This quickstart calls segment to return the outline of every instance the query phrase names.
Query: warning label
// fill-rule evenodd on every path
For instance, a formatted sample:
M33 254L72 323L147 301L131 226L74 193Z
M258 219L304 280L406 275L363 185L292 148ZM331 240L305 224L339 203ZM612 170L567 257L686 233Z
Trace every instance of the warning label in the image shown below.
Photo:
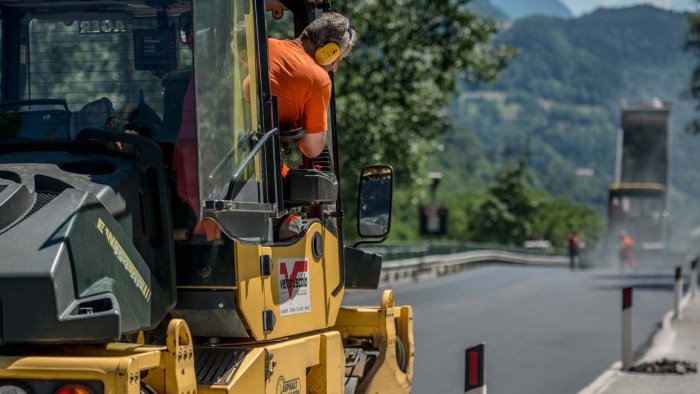
M311 312L310 297L310 280L308 268L308 260L305 258L293 258L291 259L278 259L279 273L280 316L282 316L299 313Z

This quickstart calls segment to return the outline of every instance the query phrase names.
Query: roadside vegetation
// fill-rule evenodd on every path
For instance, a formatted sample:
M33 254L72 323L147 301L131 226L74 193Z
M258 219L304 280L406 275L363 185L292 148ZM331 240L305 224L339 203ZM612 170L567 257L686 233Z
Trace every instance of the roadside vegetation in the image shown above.
M338 11L347 13L359 35L358 44L335 77L338 91L338 121L341 134L341 170L344 176L343 191L346 201L352 201L356 193L356 177L362 166L381 162L392 165L397 173L391 240L415 240L421 238L418 233L419 207L429 199L427 171L442 170L446 178L438 192L439 200L449 208L448 238L467 241L484 241L518 245L528 239L548 239L555 245L564 243L567 231L587 232L590 240L600 238L603 225L601 213L570 201L570 196L562 195L555 197L541 187L538 173L529 170L525 162L512 157L505 161L490 153L495 146L483 136L502 136L495 119L502 117L501 107L454 107L462 93L494 86L503 70L523 51L505 42L494 41L501 25L496 20L482 17L468 10L468 0L392 0L384 1L366 0L340 3ZM347 230L353 235L356 224L352 220L356 207L345 205ZM473 131L474 122L481 122L478 132ZM541 124L546 114L536 113Z

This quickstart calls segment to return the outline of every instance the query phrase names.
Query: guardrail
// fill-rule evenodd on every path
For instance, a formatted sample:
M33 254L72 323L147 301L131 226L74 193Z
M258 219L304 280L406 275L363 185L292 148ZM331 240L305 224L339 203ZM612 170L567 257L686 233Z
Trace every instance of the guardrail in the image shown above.
M486 243L451 241L434 241L412 242L404 241L402 242L385 243L376 245L364 245L363 249L382 255L385 261L397 260L432 255L443 255L452 254L470 251L477 251L490 250L510 252L527 255L550 255L557 251L534 248L527 248L514 246Z
M437 244L391 245L380 247L366 248L372 252L384 255L384 260L380 281L384 283L409 279L414 280L420 278L441 276L462 269L464 265L478 263L491 262L556 266L568 265L568 256L547 254L542 251L535 251L523 248L497 246L499 249L490 249L484 247L494 245L476 244L441 243ZM460 249L475 249L463 251L453 251ZM399 256L410 256L414 257L395 258Z

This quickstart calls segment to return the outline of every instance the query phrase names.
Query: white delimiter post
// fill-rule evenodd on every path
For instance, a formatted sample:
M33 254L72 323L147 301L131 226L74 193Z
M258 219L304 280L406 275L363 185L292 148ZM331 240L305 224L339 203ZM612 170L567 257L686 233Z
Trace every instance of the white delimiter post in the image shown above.
M682 289L681 266L677 266L675 269L674 284L674 319L681 319L681 309Z
M691 273L690 277L691 293L692 297L695 297L697 293L697 274L698 256L696 256L691 262Z
M632 303L632 287L623 288L622 297L622 370L627 371L632 365L633 360L632 357L632 323L631 319Z

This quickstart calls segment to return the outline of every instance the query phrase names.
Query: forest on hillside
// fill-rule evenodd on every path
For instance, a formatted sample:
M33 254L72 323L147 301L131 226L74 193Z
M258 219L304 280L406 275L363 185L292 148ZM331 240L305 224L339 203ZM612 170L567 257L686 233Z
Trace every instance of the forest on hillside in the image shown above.
M658 9L649 5L617 9L603 9L575 19L534 16L518 20L496 37L495 42L517 48L519 53L501 74L496 85L464 83L449 108L454 127L441 138L443 150L432 165L446 174L443 193L476 191L495 174L505 162L524 161L533 175L533 184L556 196L590 207L602 216L605 211L607 186L613 179L621 100L641 100L657 97L672 104L672 113L670 129L671 187L669 203L670 232L677 247L683 247L689 240L687 234L700 223L700 167L694 164L696 152L700 151L700 137L686 133L685 128L695 112L687 90L696 61L684 48L687 37L687 15ZM475 179L464 180L463 171L468 171ZM590 175L591 169L594 176L577 176L577 171Z

